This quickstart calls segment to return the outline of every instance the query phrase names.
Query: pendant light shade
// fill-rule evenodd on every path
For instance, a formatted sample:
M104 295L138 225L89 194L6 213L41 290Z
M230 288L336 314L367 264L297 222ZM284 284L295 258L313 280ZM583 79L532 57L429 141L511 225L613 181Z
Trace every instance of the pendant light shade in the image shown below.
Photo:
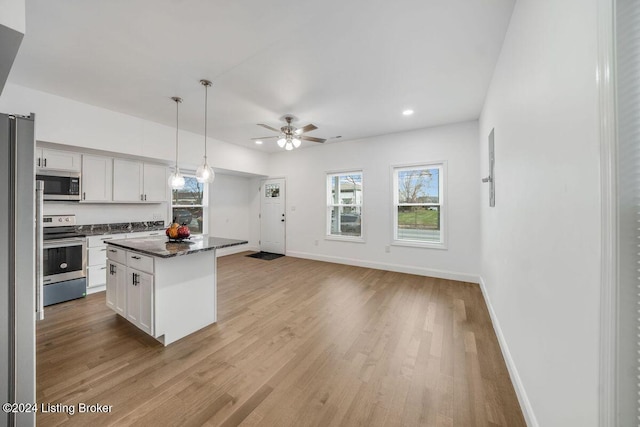
M286 143L286 139L284 138L280 138L277 142L277 143L280 148L284 148L284 147Z
M295 148L299 148L301 144L301 140L297 138L293 138L292 141L293 145Z
M179 105L182 101L182 98L178 97L174 97L170 98L176 103L176 146L175 167L174 171L169 177L168 182L173 190L178 190L183 188L185 184L185 180L183 175L180 172L178 165L179 141L179 123L178 119Z
M205 104L204 115L205 119L204 126L204 155L203 162L198 168L196 172L196 178L198 182L203 183L210 183L214 181L215 175L214 171L209 165L207 159L207 124L208 102L208 88L212 85L211 81L202 79L200 82L205 88Z

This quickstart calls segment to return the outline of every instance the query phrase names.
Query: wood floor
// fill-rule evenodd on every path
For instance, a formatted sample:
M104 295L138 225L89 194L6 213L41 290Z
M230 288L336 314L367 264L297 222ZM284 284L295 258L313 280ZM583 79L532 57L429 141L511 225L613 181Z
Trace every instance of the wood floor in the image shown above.
M78 406L78 403L112 405L112 413L37 413L38 426L68 425L215 426L398 426L525 426L525 424L478 285L286 257L270 261L249 258L239 254L218 259L219 322L165 348L105 307L104 292L83 299L48 307L37 329L37 402Z

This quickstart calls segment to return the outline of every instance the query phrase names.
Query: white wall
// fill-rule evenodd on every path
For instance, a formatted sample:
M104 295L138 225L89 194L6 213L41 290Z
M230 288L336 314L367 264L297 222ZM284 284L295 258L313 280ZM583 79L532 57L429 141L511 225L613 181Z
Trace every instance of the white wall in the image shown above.
M175 158L175 127L167 126L42 92L11 84L7 84L0 98L0 111L7 113L28 114L32 112L36 113L36 139L45 141L148 157L173 162ZM268 154L209 138L208 143L209 161L212 167L260 175L265 175L267 170ZM202 160L203 150L202 136L186 131L180 131L180 167L195 169Z
M289 255L398 271L477 282L479 270L478 168L477 121L376 137L272 154L270 177L286 177L287 231L286 251ZM385 253L385 246L390 245L392 234L392 221L391 166L441 160L448 161L448 250L392 246L390 253ZM326 196L326 171L363 169L364 191L363 225L366 243L325 240Z
M113 223L136 222L161 220L168 224L169 219L169 203L147 204L81 204L77 202L53 202L47 201L44 206L44 215L56 215L75 214L78 225L100 224Z
M26 13L25 12L25 0L0 0L0 11L3 11L0 15L0 24L24 34L25 30Z
M599 149L595 71L597 54L596 0L519 0L516 5L480 120L481 175L487 175L487 135L495 127L496 173L496 207L488 208L488 187L482 186L481 220L482 238L482 276L486 296L492 308L496 327L531 425L588 427L598 425L598 344L599 322L600 242Z
M251 191L253 179L245 177L222 174L218 173L209 190L209 226L208 233L218 237L248 240L249 244L231 248L219 250L219 255L223 255L248 250L256 250L258 245L258 236L255 232L251 232L250 222L252 213L251 206Z

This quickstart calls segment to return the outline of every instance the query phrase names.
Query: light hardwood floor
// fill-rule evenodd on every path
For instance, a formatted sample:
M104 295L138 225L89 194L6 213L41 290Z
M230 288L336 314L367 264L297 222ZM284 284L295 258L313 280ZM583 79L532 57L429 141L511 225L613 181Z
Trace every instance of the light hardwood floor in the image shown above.
M479 287L474 284L285 257L268 262L238 254L218 259L219 322L165 348L105 307L104 292L83 299L48 307L37 329L37 401L45 403L113 405L111 414L37 413L38 426L67 425L220 426L396 426L525 426Z

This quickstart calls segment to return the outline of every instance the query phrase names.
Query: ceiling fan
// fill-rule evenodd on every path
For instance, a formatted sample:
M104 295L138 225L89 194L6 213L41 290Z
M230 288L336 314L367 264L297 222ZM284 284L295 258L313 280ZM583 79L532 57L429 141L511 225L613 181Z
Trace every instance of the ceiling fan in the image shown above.
M286 124L279 129L260 123L257 125L278 133L279 135L256 138L252 138L252 140L260 140L274 138L278 138L277 142L279 147L291 150L294 148L298 148L301 144L301 140L323 143L327 140L326 139L318 138L305 135L303 134L317 129L317 125L309 124L300 128L297 128L291 124L299 119L289 113L279 119L283 120Z

